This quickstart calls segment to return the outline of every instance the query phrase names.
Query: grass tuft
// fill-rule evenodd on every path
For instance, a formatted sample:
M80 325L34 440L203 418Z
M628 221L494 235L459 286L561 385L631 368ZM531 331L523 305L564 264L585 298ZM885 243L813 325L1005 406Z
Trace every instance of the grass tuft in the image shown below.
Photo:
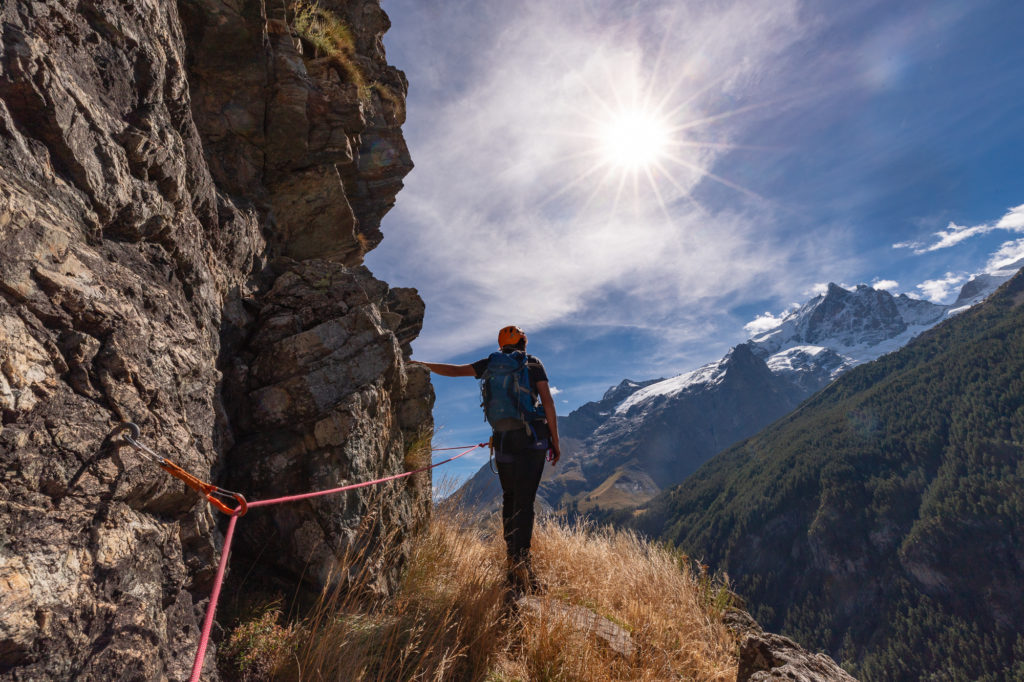
M355 41L350 28L332 11L322 7L314 0L295 0L289 7L292 19L291 25L296 34L313 48L315 57L327 57L338 66L350 82L355 85L360 100L367 102L371 95L371 87L355 59L356 49Z
M427 466L431 463L432 449L433 429L428 427L419 430L414 436L407 440L405 445L403 462L405 471L410 471Z
M233 629L227 640L218 647L219 667L228 679L252 682L275 679L278 672L292 662L296 645L296 629L295 625L283 626L279 623L282 615L279 603L273 603L257 611Z

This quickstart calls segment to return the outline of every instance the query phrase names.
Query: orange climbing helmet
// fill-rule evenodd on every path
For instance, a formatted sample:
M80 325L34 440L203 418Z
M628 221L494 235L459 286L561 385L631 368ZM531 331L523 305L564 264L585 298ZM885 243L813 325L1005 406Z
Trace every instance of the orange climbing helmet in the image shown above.
M506 346L516 346L521 340L525 342L527 338L525 333L518 327L513 325L501 329L498 334L498 344L502 349Z

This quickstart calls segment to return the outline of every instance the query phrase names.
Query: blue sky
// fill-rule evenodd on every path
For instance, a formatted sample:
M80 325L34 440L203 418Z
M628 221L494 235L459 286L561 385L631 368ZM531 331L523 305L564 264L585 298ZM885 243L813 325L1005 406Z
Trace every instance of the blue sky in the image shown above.
M416 286L428 307L423 333L413 345L415 359L467 363L490 353L501 325L518 324L528 331L531 349L546 364L561 412L568 412L622 380L672 376L719 357L750 335L746 328L810 297L824 282L879 284L894 291L948 303L969 275L1024 255L1024 43L1024 2L806 2L782 0L614 2L610 1L383 0L393 25L384 40L389 62L405 71L410 81L405 135L416 167L383 223L384 242L366 258L371 271L394 286ZM487 437L474 380L435 377L437 446L477 442ZM462 479L484 461L477 455L445 468Z

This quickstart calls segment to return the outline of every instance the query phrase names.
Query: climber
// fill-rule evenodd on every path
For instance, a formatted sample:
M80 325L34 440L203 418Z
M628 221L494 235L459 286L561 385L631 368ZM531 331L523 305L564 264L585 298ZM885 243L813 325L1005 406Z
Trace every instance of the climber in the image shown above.
M553 467L559 461L560 453L556 413L545 369L540 360L526 353L527 336L519 327L509 326L499 330L498 341L500 351L473 363L463 365L418 362L433 372L448 377L472 376L481 380L485 414L493 429L491 441L503 494L502 517L507 554L507 583L516 592L535 592L539 586L531 564L530 550L534 521L534 504L547 452Z

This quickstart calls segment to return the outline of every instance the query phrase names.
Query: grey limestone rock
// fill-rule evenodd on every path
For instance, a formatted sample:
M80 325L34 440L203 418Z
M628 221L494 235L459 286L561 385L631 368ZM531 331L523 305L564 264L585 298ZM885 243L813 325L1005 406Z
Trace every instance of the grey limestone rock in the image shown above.
M350 24L370 92L360 92L340 71L304 52L277 3L206 0L13 0L0 4L0 677L12 679L183 679L188 677L221 541L216 518L196 494L107 435L123 419L139 424L145 444L204 479L225 485L238 463L256 459L251 478L231 478L250 497L268 493L260 476L281 458L295 490L404 470L411 441L430 426L430 382L403 362L422 321L423 304L411 290L391 290L360 267L363 254L380 240L379 224L412 164L401 136L406 85L403 74L387 65L379 39L388 21L375 0L323 1ZM285 569L303 552L328 564L365 510L365 497L252 514L253 527L317 528L281 551ZM430 478L393 485L384 493L395 511L379 521L384 532L404 533L427 517ZM216 679L211 650L203 679Z

